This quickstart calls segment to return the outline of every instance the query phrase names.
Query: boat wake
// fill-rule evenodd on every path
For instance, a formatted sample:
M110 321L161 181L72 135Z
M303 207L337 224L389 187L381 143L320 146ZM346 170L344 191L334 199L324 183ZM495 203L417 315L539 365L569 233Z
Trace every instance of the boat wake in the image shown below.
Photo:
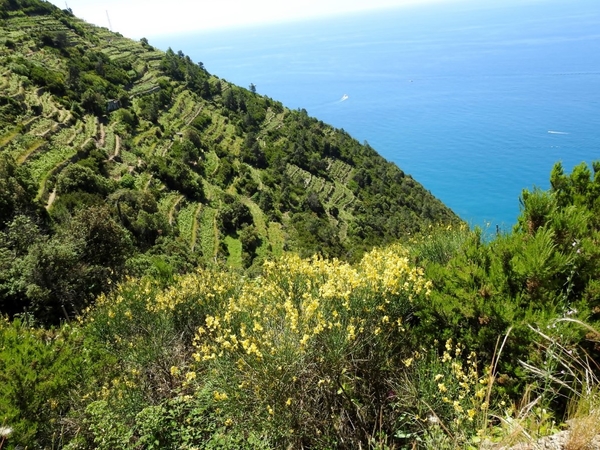
M556 131L551 131L551 130L547 132L550 134L566 135L570 134L568 132Z
M349 96L345 93L339 100L331 101L310 107L310 111L317 110L329 107L334 107L332 106L337 105L349 99Z

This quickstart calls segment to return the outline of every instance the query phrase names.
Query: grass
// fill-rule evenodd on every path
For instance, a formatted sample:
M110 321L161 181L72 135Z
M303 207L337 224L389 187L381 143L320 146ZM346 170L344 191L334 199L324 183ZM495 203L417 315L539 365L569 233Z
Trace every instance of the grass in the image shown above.
M124 164L128 165L132 167L136 167L138 164L138 157L133 153L129 151L121 150L119 154Z
M146 187L151 180L153 175L147 172L144 172L135 177L135 185L136 189L141 191L146 190Z
M76 137L78 133L78 127L74 126L74 127L65 128L60 131L52 136L51 141L54 146L69 146L73 142Z
M66 162L70 160L72 156L61 160L54 165L50 170L46 171L43 175L39 180L38 191L36 196L36 200L40 200L44 197L46 193L48 180L62 168Z
M173 218L177 204L184 198L184 196L174 192L170 192L162 196L158 204L158 208L161 213L168 218L170 224L172 224Z
M283 230L281 224L276 222L269 222L268 231L268 239L271 245L271 251L274 257L278 258L282 256L284 251L285 238Z
M217 253L219 242L219 236L218 229L216 225L217 209L209 207L205 207L200 219L200 230L199 234L200 238L200 245L202 253L207 261L212 261Z
M242 244L240 240L228 235L223 240L228 250L227 264L233 268L242 268Z
M198 230L198 217L202 209L202 205L203 204L199 203L195 211L193 219L190 248L192 252L194 252L196 247L197 238Z
M577 328L590 331L589 336L598 336L598 332L588 324L575 319L565 318L554 321L558 331L551 335L531 326L531 329L540 339L538 344L542 353L545 357L540 365L525 361L519 361L524 368L535 380L526 387L521 401L506 409L504 414L492 415L492 419L500 420L501 425L492 430L497 445L510 446L520 443L538 448L543 447L544 437L558 433L562 429L567 428L564 450L587 450L595 439L600 437L600 384L598 363L589 357L583 349L565 346L563 342L565 335ZM563 427L559 426L560 418L555 417L550 406L552 402L569 400Z
M353 168L347 164L341 161L328 159L329 172L333 179L341 183L345 184L351 179L353 172Z
M590 449L593 441L600 436L600 393L597 385L588 392L584 392L581 396L571 403L569 410L569 435L565 446L565 450L586 450Z
M16 159L16 160L18 164L22 164L34 153L44 145L48 142L44 140L38 140L36 141L35 141L27 148L25 152L21 153Z
M179 230L180 235L191 248L193 244L193 232L195 220L196 213L198 209L198 203L191 202L180 209L179 213L177 217L177 226Z
M430 262L441 264L447 263L466 243L471 231L465 227L443 227L441 228L433 228L426 239L420 239L414 242L411 247L411 251L420 258L424 259Z
M265 221L265 216L259 206L247 197L240 197L240 201L249 208L253 219L253 222L258 232L262 236L267 236L267 227Z
M104 137L104 145L103 147L106 151L109 156L113 156L115 152L116 136L114 130L114 123L105 128Z
M206 173L210 175L214 175L217 171L219 166L219 159L217 155L214 151L213 151L206 153L206 157L205 168Z
M355 198L353 193L345 186L336 181L335 184L335 189L329 200L328 204L332 206L336 206L341 209L345 209L353 202Z
M47 178L48 174L54 171L59 166L71 158L76 154L75 148L64 146L52 147L46 151L38 155L33 159L27 161L27 165L30 169L33 179L38 182L44 178Z
M0 147L2 147L8 144L9 143L21 133L22 129L20 126L15 126L15 127L0 137Z
M133 143L137 146L142 145L147 140L151 142L155 141L156 139L156 134L159 130L160 131L158 127L151 127L151 128L144 132L139 134L133 139Z

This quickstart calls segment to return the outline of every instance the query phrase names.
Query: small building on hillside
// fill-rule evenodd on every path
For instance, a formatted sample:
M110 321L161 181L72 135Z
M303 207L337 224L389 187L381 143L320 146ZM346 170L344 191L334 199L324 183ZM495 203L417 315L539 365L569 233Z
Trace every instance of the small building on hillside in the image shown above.
M107 101L107 112L109 112L109 113L118 109L121 107L120 100L110 99Z

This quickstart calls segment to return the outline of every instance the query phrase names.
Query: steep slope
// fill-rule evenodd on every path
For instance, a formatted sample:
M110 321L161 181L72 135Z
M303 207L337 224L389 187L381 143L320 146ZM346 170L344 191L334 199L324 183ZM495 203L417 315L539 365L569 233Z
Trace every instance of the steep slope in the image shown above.
M183 272L196 265L225 261L235 267L250 267L255 262L288 249L307 255L315 252L356 261L369 247L393 241L437 222L456 222L459 218L407 174L346 134L308 116L305 110L289 110L279 102L231 84L211 74L181 52L159 52L144 39L136 42L86 23L42 0L0 0L0 175L5 186L25 186L19 196L9 187L0 192L0 229L5 235L18 220L29 220L30 239L47 251L48 240L73 247L72 263L85 273L103 268L103 276L116 279L126 271L133 274ZM12 296L10 311L32 302L33 291L54 305L65 292L48 285L41 292L27 288L53 278L47 274L30 275L15 285L0 279L0 296ZM38 271L31 246L21 247L7 237L0 241L13 260L24 257ZM99 277L89 293L89 297L101 291L106 278ZM72 298L73 286L66 288Z

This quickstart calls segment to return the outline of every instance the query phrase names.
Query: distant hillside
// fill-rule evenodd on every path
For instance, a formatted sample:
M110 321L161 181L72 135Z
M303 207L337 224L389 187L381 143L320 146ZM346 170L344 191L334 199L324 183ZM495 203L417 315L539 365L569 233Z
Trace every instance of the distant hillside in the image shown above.
M458 222L456 215L403 171L345 133L308 116L305 110L289 110L279 102L234 85L211 74L181 52L155 50L144 38L139 43L77 19L72 13L40 0L0 0L0 268L0 310L12 313L31 307L45 317L69 316L125 274L170 277L199 265L226 264L235 268L254 268L265 258L292 250L304 255L316 253L356 261L372 246L388 243L440 222Z

